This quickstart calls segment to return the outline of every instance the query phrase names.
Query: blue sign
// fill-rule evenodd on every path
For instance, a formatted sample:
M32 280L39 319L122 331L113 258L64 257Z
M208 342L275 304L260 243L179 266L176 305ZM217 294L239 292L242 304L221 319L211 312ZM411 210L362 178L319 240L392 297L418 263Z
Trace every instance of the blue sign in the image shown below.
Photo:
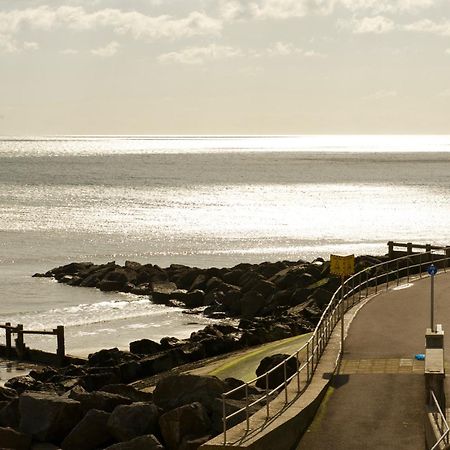
M437 267L433 264L432 264L428 267L427 271L430 276L432 276L436 275L437 271Z

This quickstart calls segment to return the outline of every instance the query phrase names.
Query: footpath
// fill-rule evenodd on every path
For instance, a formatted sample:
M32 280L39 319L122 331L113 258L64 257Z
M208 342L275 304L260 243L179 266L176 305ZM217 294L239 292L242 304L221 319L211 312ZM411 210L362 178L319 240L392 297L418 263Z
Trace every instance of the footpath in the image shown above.
M344 354L339 373L334 379L311 425L299 443L297 450L373 450L377 449L390 450L423 450L425 446L424 415L425 401L424 362L415 360L415 354L425 353L425 330L430 327L430 279L426 277L378 295L369 301L359 312L351 323L344 345ZM442 274L435 277L435 322L442 324L445 333L444 344L450 345L450 274Z

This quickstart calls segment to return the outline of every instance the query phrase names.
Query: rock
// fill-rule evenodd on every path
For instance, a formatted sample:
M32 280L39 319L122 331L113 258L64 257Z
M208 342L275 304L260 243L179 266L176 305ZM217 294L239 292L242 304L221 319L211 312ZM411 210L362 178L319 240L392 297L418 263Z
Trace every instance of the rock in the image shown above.
M116 291L120 291L124 283L117 281L102 280L95 286L102 291L107 292Z
M171 369L187 362L182 351L178 348L174 348L165 352L146 357L140 360L139 364L140 368L140 373L141 377L151 376L155 374L167 371Z
M182 345L183 345L183 341L181 341L178 339L174 337L163 337L162 339L161 337L160 343L163 349L170 349L178 347Z
M286 360L286 373L287 379L297 371L297 364L294 358L289 358L290 355L282 354L275 354L262 359L256 371L256 375L259 376L274 368L279 364ZM275 389L284 382L284 367L282 365L269 374L268 379L268 387L271 389ZM266 389L266 382L264 377L256 381L256 386L262 389Z
M132 386L125 384L114 384L112 385L107 385L101 388L101 391L119 395L123 397L129 398L133 402L149 402L153 400L153 394L149 392L140 391Z
M49 443L35 443L31 445L31 450L61 450L60 446L57 446L53 444Z
M150 295L152 291L151 288L151 286L147 283L143 283L145 284L140 284L131 289L130 292L131 293L135 295Z
M14 377L10 379L5 383L5 387L10 388L14 390L20 394L27 390L38 390L41 383L36 380L29 375L24 376Z
M227 387L225 383L216 377L210 376L203 376L187 374L179 374L177 375L171 375L159 381L153 393L154 397L154 402L165 411L194 402L199 402L208 409L213 403L215 398L220 397L222 393L226 391Z
M241 306L241 313L242 317L247 318L251 318L258 314L266 304L266 300L263 295L259 293L254 291L250 291L250 292L245 293L240 302Z
M71 431L81 418L81 410L79 402L71 399L45 393L24 393L19 399L20 422L19 427L20 431L31 436L39 441L57 443L61 442L67 434Z
M167 281L158 281L156 282L152 282L151 285L152 290L153 294L170 294L174 291L177 290L177 286L175 283Z
M178 448L178 450L196 450L203 444L207 442L211 439L212 435L206 435L208 436L204 436L197 438L192 438L188 436L184 437Z
M99 371L92 371L85 375L80 378L79 384L83 387L88 391L94 391L98 390L104 386L110 384L117 384L122 382L121 374L119 367L106 367Z
M224 274L222 278L224 282L228 284L237 286L239 282L240 278L241 278L245 271L242 269L237 269L235 270L231 270L231 271Z
M18 428L20 422L19 403L19 399L17 398L10 402L0 410L0 426L7 427Z
M107 424L110 414L103 411L96 410L95 409L87 412L83 418L64 439L61 446L63 450L94 450L98 448L101 448L114 442L107 427Z
M162 415L159 420L160 430L165 444L168 450L177 450L185 437L191 439L204 436L210 434L210 428L211 424L206 411L202 404L195 402L174 409Z
M79 402L83 413L93 409L109 412L112 412L118 405L129 405L132 401L127 397L120 395L102 391L90 392L80 392L76 390L72 390L68 397Z
M138 263L139 262L130 261L126 260L125 263L124 267L127 269L133 270L133 271L137 272L142 268L142 264Z
M204 305L204 301L205 295L204 291L197 289L187 293L181 300L185 303L188 308L196 308Z
M273 283L269 281L265 280L259 280L253 286L251 290L259 293L266 299L271 297L275 291L277 286Z
M130 405L125 405L116 407L109 418L107 426L112 436L118 441L128 441L136 437L144 435L157 433L158 429L158 421L160 414L158 407L153 403L148 403L138 402Z
M88 356L88 363L90 366L101 367L108 367L115 366L123 362L126 362L139 359L133 353L121 351L117 348L113 348L111 349L103 349Z
M207 281L208 281L208 276L202 273L200 273L194 280L189 289L189 291L193 291L198 289L201 290L205 290Z
M13 389L5 387L0 386L0 401L5 401L9 402L13 400L18 397L18 396L17 392Z
M322 309L326 307L330 301L332 297L332 293L324 289L320 288L318 288L310 295L312 296L307 299L314 299L315 302L318 307Z
M162 348L161 344L151 340L147 339L141 339L141 340L130 342L130 352L136 354L140 354L151 355L160 352Z
M2 449L24 450L28 450L31 445L31 437L27 435L14 430L11 428L0 428L0 444Z
M126 442L115 444L104 449L105 450L164 450L164 448L156 438L154 435L147 435L145 436L141 436Z

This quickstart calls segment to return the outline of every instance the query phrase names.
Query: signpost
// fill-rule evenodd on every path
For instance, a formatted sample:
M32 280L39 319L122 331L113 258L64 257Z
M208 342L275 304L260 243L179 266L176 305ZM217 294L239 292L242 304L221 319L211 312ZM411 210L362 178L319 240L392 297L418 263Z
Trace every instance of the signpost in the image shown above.
M431 331L433 332L435 331L434 322L434 278L437 272L437 267L433 264L432 264L428 267L427 271L430 276L431 282L430 304L431 312L430 316L431 322Z
M334 255L330 255L330 273L333 275L337 275L341 277L341 356L343 356L344 348L344 313L345 313L343 300L344 296L344 283L345 277L353 274L355 269L355 259L354 255L342 256Z

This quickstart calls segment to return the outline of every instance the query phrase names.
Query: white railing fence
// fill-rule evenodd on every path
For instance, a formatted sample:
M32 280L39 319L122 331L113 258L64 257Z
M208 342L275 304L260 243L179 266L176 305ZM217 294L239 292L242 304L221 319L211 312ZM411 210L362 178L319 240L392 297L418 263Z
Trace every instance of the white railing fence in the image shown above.
M279 416L287 407L301 395L310 382L333 331L342 318L345 312L369 296L410 281L412 277L421 279L431 262L446 273L450 266L450 246L439 250L445 251L446 255L438 254L436 250L412 254L384 262L365 268L347 279L342 286L335 291L327 307L324 311L314 331L308 341L294 353L267 372L229 391L222 394L223 432L223 444L233 446L236 442L240 442L260 431L275 418ZM251 429L252 413L265 406L266 413L265 426L258 425L255 431ZM227 431L234 426L245 421L244 434L230 443L227 439ZM284 393L284 407L276 411L271 409L271 403L280 393ZM231 404L226 402L231 399L241 399L246 403L243 407L235 410ZM263 386L263 395L256 395L255 385ZM294 395L288 385L295 378L296 387ZM278 378L282 381L277 385L273 387L273 380ZM292 375L288 369L295 365L295 371Z

